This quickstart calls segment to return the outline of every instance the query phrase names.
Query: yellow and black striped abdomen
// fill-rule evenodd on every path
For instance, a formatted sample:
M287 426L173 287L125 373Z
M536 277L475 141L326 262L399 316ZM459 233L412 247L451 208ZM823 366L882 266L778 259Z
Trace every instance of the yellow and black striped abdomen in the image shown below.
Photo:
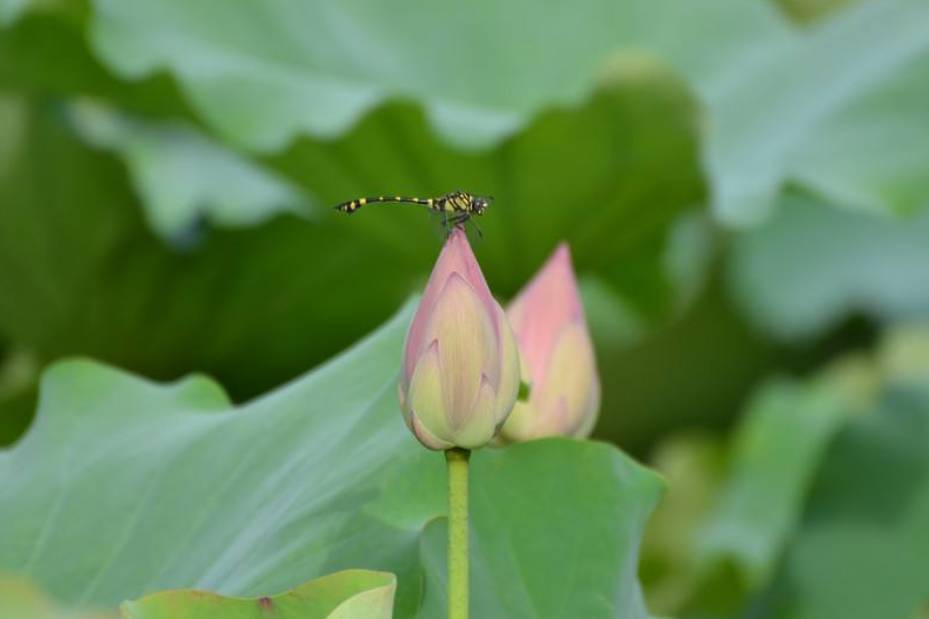
M430 208L436 208L436 200L429 198L423 198L398 196L379 196L375 197L366 197L353 200L336 205L333 209L350 214L368 204L377 203L416 204L424 205Z

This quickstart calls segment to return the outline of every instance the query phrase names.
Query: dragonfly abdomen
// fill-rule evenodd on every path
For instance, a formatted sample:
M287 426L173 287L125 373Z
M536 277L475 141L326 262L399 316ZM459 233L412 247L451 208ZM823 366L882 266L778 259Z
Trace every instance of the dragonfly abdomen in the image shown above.
M432 209L436 209L436 200L432 198L404 197L405 196L377 196L375 197L365 197L341 203L335 206L334 209L346 213L353 213L368 204L379 203L416 204L424 205Z

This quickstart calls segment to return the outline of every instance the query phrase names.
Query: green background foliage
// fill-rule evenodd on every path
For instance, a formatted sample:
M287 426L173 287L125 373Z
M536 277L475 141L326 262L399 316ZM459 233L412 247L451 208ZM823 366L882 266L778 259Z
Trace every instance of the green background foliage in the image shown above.
M404 318L397 318L363 348L307 374L389 320L424 283L441 242L435 222L414 208L370 208L348 219L328 206L364 194L435 195L459 188L495 196L473 245L492 289L503 302L512 297L560 241L569 241L598 355L604 398L595 438L616 444L663 472L669 489L644 538L640 586L635 574L640 536L660 486L654 476L605 444L550 441L478 455L475 473L489 478L476 497L476 614L486 617L663 616L909 619L929 607L927 526L925 336L918 326L929 319L929 6L922 0L584 0L579 3L346 3L0 0L0 443L0 501L6 514L0 568L28 574L64 606L108 606L164 587L203 587L231 595L271 595L342 568L386 569L398 575L397 616L438 616L443 603L441 459L420 453L399 422L391 390ZM171 558L158 574L148 572L147 553ZM204 507L195 527L184 517L194 504Z

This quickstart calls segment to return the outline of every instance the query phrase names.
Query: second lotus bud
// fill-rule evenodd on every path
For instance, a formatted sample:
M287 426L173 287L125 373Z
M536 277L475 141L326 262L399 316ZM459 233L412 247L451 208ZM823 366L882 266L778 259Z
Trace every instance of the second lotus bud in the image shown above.
M505 440L520 441L549 436L568 436L583 437L589 435L595 423L600 403L600 385L597 373L593 347L586 323L567 246L562 244L540 271L509 306L507 314L517 337L525 379L532 385L528 402L518 402L500 433Z

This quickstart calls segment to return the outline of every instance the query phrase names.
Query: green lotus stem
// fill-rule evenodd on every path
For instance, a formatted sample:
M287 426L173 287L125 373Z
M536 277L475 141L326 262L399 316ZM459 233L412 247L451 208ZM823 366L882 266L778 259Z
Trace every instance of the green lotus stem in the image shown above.
M470 451L466 449L455 448L445 451L448 468L448 591L448 619L469 619L469 534L468 511L469 475L468 471Z

